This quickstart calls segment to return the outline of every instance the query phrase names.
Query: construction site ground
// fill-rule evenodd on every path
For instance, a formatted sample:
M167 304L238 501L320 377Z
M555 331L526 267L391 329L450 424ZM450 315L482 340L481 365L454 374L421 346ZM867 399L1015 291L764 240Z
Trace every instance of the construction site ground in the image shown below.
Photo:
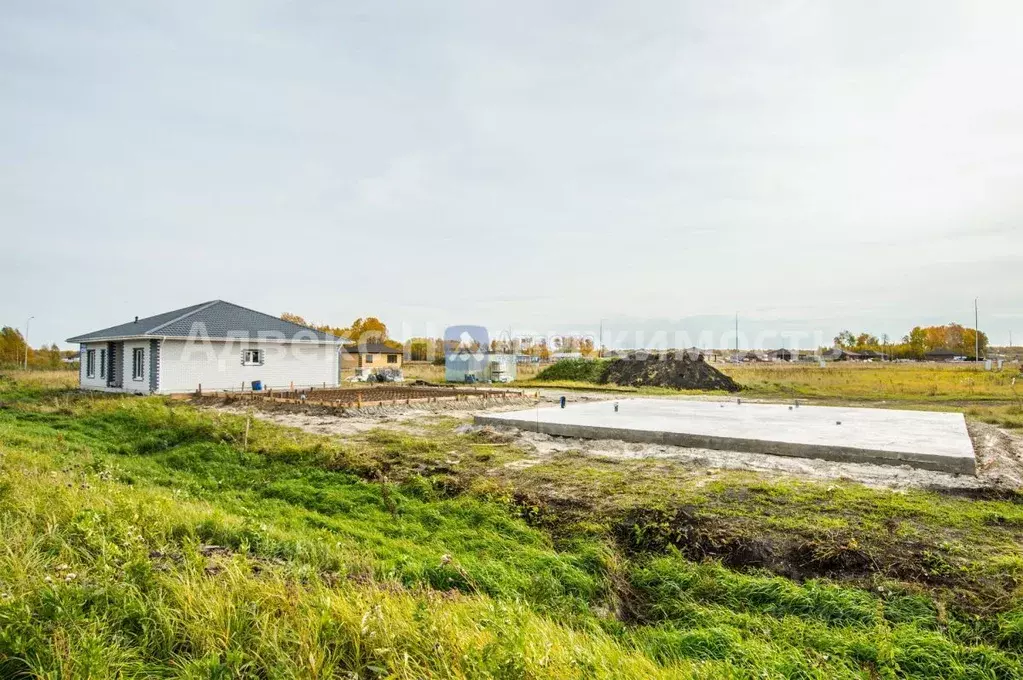
M568 402L613 400L622 396L613 392L549 389L512 390L505 398L484 397L481 390L462 399L423 400L383 403L367 399L363 408L338 408L315 403L258 401L206 397L198 401L208 408L243 414L310 432L347 438L379 432L434 439L441 433L498 441L502 448L501 462L488 467L486 474L500 479L538 466L571 460L575 469L593 465L645 471L677 479L699 477L705 481L727 473L742 472L764 479L853 482L875 488L920 489L955 492L1016 490L1023 488L1023 432L966 419L977 460L977 476L952 474L897 466L833 462L819 459L786 457L752 452L727 451L607 440L570 439L510 428L471 425L474 415L555 405L564 397ZM672 398L711 400L735 400L732 396L666 397Z
M826 577L872 590L894 587L932 594L964 611L995 612L1012 600L1023 579L1019 509L1023 503L1023 432L966 418L977 461L977 475L953 474L902 467L604 440L571 439L511 428L473 425L476 414L557 406L562 396L569 402L621 399L621 392L593 390L534 389L504 403L479 399L381 406L332 412L304 405L205 404L209 407L294 428L297 442L306 432L335 439L350 460L366 460L366 476L424 494L455 498L468 494L509 504L529 522L550 531L555 539L581 531L612 537L616 544L643 554L675 550L695 561L716 560L731 568L766 570L798 581ZM735 396L664 396L669 399L734 400ZM908 408L903 400L890 406Z

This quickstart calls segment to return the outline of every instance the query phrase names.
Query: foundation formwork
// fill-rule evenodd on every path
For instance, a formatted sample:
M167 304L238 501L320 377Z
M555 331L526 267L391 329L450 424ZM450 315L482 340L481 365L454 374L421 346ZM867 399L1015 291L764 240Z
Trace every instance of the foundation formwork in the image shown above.
M326 406L353 409L368 407L423 403L434 403L450 401L479 401L485 404L524 399L526 394L519 390L505 390L471 387L432 387L382 385L354 388L307 388L291 390L237 391L198 392L193 395L183 394L174 396L183 399L198 397L250 402L257 404L306 404L312 406Z

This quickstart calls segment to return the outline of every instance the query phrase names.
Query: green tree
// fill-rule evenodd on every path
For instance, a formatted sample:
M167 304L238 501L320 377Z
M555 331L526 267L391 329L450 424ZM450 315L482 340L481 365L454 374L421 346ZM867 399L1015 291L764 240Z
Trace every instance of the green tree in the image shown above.
M402 344L389 338L387 326L377 317L358 318L348 327L334 326L309 322L302 316L287 312L280 315L283 320L314 328L320 331L337 336L346 338L354 343L382 343L399 350Z
M286 312L281 314L281 319L289 322L298 324L304 326L308 326L310 325L302 316Z
M907 358L911 358L922 359L927 349L927 333L925 329L918 326L913 328L909 334L903 338L903 343L908 347Z
M844 330L834 337L834 345L841 348L849 348L853 346L856 340L852 333L848 330Z
M12 327L4 326L0 331L0 365L13 366L19 364L24 360L26 344L20 331Z
M407 343L410 361L427 361L431 359L431 350L435 350L435 345L433 340L429 338L412 338Z
M359 317L346 329L345 336L354 341L358 341L383 342L388 339L388 330L386 325L376 317L368 317L364 319Z
M977 348L976 341L978 334L974 329L964 328L962 334L962 342L961 353L966 356L977 358ZM979 332L979 348L981 358L987 354L988 343L988 339L985 333Z
M877 337L866 332L862 332L856 337L854 346L859 350L879 348L879 341Z

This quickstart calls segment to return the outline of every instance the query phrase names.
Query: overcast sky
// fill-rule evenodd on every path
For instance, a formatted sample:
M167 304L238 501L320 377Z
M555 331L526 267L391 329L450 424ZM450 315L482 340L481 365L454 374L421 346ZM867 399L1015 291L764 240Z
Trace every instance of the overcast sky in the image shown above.
M981 299L981 326L996 344L1023 337L1023 3L988 1L598 2L185 2L0 1L0 324L22 326L31 314L33 345L218 297L274 314L287 311L340 326L362 315L378 315L402 336L465 322L518 330L595 330L601 317L619 328L684 325L691 316L725 328L737 310L746 324L832 334L846 327L900 336L919 322L973 321L973 298Z

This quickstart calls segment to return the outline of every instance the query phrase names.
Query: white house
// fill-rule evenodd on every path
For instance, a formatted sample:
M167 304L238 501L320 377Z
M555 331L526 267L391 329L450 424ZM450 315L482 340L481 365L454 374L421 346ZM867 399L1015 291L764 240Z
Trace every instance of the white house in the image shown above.
M132 393L183 393L201 390L250 389L257 380L265 388L338 386L340 377L340 350L347 340L220 300L214 300L73 337L66 341L80 344L80 384L83 389Z

